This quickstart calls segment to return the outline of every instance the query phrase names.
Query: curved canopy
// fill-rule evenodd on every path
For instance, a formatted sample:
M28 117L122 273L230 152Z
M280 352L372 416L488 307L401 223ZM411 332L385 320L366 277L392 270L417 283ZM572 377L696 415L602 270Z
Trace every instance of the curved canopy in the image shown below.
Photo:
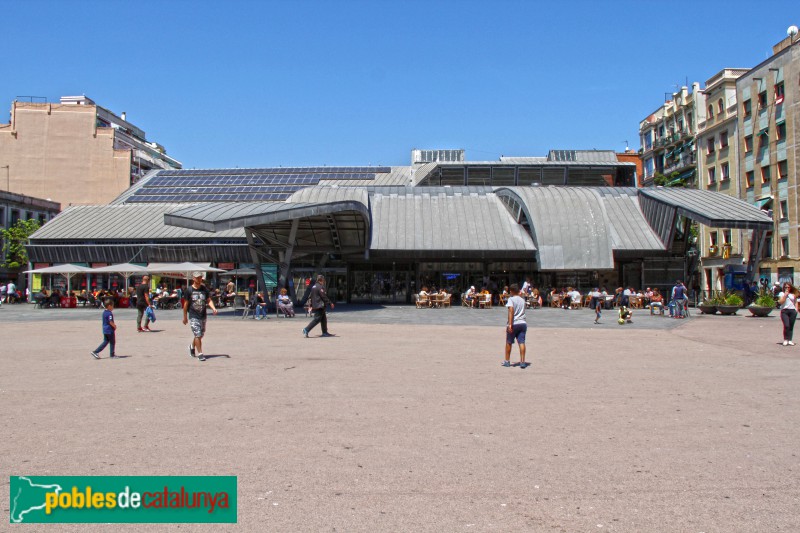
M614 264L608 220L603 203L595 190L587 187L517 187L497 190L497 195L510 199L512 203L528 223L538 253L541 270L567 270L612 269Z

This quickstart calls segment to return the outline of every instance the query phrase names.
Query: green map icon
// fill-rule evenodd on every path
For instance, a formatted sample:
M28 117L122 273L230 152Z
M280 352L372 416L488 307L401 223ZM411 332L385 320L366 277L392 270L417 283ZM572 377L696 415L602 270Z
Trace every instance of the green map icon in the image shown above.
M25 522L26 518L33 521L45 514L45 495L52 492L59 493L63 490L61 486L57 484L41 484L37 483L30 478L21 476L12 476L10 479L10 522L17 523Z

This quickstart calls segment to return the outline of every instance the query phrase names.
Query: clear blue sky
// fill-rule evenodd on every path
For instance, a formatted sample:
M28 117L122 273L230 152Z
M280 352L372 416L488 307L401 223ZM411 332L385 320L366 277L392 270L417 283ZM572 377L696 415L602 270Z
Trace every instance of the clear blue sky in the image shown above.
M796 1L745 2L716 1L676 4L667 2L405 1L159 1L33 2L20 0L0 2L5 48L0 58L0 107L8 109L17 95L38 95L56 102L61 95L85 94L113 112L122 113L187 167L409 164L411 148L466 148L469 160L495 159L502 155L545 155L550 148L590 148L623 150L625 140L638 149L637 124L664 101L664 94L687 80L703 82L724 67L751 67L764 60L791 24L800 24Z

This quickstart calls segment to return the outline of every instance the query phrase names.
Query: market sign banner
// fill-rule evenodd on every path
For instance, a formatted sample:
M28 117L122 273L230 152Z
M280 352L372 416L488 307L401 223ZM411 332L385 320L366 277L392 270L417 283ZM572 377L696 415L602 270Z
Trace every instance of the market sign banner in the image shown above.
M10 476L10 523L237 523L237 476Z

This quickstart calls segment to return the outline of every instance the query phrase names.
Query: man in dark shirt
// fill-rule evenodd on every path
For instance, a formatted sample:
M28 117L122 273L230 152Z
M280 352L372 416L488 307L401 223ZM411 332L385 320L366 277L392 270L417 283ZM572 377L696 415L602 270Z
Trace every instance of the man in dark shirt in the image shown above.
M149 325L150 320L144 311L151 305L149 293L150 293L149 276L145 275L142 279L142 283L136 286L136 292L137 322L137 332L150 332ZM142 322L143 316L145 321L143 328L142 326Z
M327 320L325 307L328 303L333 311L334 303L330 301L325 291L325 279L323 275L318 275L316 284L312 287L310 295L311 307L314 313L314 317L310 323L302 331L303 335L307 338L309 333L317 324L321 324L322 332L322 337L333 337L334 335L329 333L327 329Z
M194 338L188 348L190 357L197 357L201 362L206 360L202 348L202 339L206 330L207 307L211 308L214 315L218 313L212 299L210 291L203 283L204 272L193 272L193 283L188 286L184 294L185 299L183 309L183 324L189 324Z

